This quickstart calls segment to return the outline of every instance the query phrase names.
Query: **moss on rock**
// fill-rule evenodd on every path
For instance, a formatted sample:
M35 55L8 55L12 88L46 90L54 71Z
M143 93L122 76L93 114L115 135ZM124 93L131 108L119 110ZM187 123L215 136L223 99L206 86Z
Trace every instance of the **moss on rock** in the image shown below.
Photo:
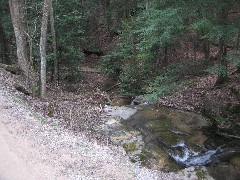
M137 151L137 149L136 142L134 142L127 144L123 145L123 147L126 152L127 153L135 151Z
M180 141L177 135L171 132L167 131L163 132L160 132L156 133L156 136L158 140L159 141L163 143L168 146L172 146L176 144Z

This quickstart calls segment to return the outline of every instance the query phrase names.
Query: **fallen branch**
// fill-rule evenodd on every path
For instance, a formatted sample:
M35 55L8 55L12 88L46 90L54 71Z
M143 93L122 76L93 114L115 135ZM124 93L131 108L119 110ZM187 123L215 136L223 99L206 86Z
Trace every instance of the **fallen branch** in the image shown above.
M0 63L0 69L3 69L7 71L12 73L13 74L20 74L21 70L16 66L12 65L8 65Z
M218 133L217 134L226 138L231 138L240 139L240 136L230 135L231 134L221 133L220 132Z
M30 96L31 94L26 88L20 85L14 85L15 89L20 92L24 93L25 95Z

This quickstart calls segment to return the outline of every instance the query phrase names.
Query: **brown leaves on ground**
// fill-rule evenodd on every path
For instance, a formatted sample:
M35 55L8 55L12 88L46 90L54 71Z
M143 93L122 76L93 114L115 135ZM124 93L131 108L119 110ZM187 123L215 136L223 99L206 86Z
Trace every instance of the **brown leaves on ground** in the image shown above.
M103 104L107 101L104 93L99 90L101 84L104 79L104 77L95 72L82 72L82 81L77 84L72 84L65 82L61 82L61 88L56 89L52 88L48 88L47 92L47 96L46 100L42 101L38 98L33 96L29 96L17 90L14 86L19 85L24 86L25 82L20 76L13 75L10 73L0 69L0 81L8 90L13 92L22 99L26 101L30 108L31 107L33 112L39 113L46 117L52 117L50 118L46 118L49 122L46 123L53 123L53 121L58 121L58 124L77 132L82 131L91 132L94 126L101 123L102 119L103 108ZM100 138L93 133L88 133L93 137Z
M196 77L190 80L193 82L189 85L184 82L177 91L170 95L164 97L160 99L159 103L164 105L178 109L193 111L200 113L204 113L204 115L208 116L212 118L220 118L224 117L224 121L218 123L220 128L224 127L228 127L232 122L239 124L240 122L240 117L232 116L230 112L224 112L224 109L229 106L232 105L240 104L240 75L232 72L233 73L229 73L229 81L220 87L216 87L214 86L217 79L217 75L207 75L200 77ZM206 110L211 112L206 112L209 114L205 114Z
M59 123L75 131L83 131L87 130L91 131L96 124L101 124L102 118L103 106L107 101L107 95L100 90L107 78L96 72L83 71L81 74L81 82L76 84L71 84L65 81L61 81L61 88L57 89L48 89L47 101L41 101L37 98L19 93L18 94L29 103L33 110L40 113L60 120ZM160 104L178 109L193 111L200 113L205 113L206 116L219 117L223 117L223 108L231 104L240 104L240 76L231 68L229 71L229 81L221 87L214 87L217 77L216 75L206 75L199 77L189 77L187 81L184 81L180 87L172 94L161 98L159 102ZM15 83L22 85L26 83L24 81L20 76L14 75L1 69L0 74L0 79L2 83L12 91L17 91L13 88ZM228 126L229 120L233 120L238 124L240 121L240 117L236 118L235 116L227 115L225 122L220 122L218 126ZM206 108L209 111L206 114Z

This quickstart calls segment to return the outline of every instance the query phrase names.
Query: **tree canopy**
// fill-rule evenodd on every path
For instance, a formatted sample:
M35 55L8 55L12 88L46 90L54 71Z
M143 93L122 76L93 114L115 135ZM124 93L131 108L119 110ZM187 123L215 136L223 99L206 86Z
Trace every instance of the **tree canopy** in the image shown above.
M118 77L120 83L120 87L123 95L132 96L147 92L145 87L154 85L154 89L163 85L160 82L156 83L159 79L166 78L167 69L173 65L182 66L178 64L190 60L195 66L199 66L200 62L205 64L203 73L207 72L217 74L219 78L216 84L221 84L226 81L228 72L227 68L230 63L239 69L240 65L239 56L240 26L239 16L240 10L240 3L236 0L178 0L174 1L166 0L132 0L128 1L118 0L111 1L109 0L99 1L91 0L87 1L83 0L56 1L52 0L52 7L55 31L56 47L55 54L51 30L47 31L46 51L47 63L47 71L50 72L54 70L59 73L51 74L59 78L67 78L72 81L78 81L80 77L78 72L86 52L102 56L100 63L102 72L110 76ZM23 71L28 72L24 67L30 67L27 62L34 67L34 71L38 73L40 57L39 52L39 42L40 36L43 0L29 1L18 1L20 10L23 15L20 20L23 23L18 25L24 29L21 32L26 45L26 65L22 66ZM0 12L1 13L0 22L0 60L5 63L14 62L12 53L15 45L12 40L13 36L13 29L9 27L9 16L11 11L7 8L8 4L13 10L17 2L12 0L7 1L2 0ZM111 47L105 43L106 36L111 37ZM16 23L12 21L16 31ZM16 48L18 44L18 40L16 40ZM15 31L16 39L18 36ZM23 64L22 60L19 64Z

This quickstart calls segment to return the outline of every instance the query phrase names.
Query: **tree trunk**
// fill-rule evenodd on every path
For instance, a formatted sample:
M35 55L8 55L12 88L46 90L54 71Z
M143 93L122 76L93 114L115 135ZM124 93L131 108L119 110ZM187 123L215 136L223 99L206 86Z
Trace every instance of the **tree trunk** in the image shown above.
M222 68L223 67L226 71L226 73L220 73L218 76L218 78L216 82L215 86L217 86L221 85L227 81L227 60L226 62L227 49L228 48L224 47L224 42L222 38L221 38L219 42L219 48L218 61Z
M5 39L4 30L2 24L2 17L1 19L2 15L1 10L0 11L0 63L4 63L5 64L7 63L6 48L6 43Z
M204 41L204 50L205 60L207 64L209 64L210 58L210 45L208 40L206 38Z
M240 73L240 65L237 66L237 71L235 72Z
M151 5L151 2L148 0L146 0L145 3L145 9L148 10L150 5Z
M168 49L166 45L164 48L164 54L163 63L163 67L164 67L168 65L168 59L167 55L168 53Z
M227 81L227 59L226 61L227 52L227 48L225 46L224 36L220 38L219 43L219 47L218 60L218 64L226 71L224 74L223 72L219 73L218 78L216 82L215 86L217 86L221 85ZM226 19L227 15L226 10L223 9L219 12L218 17L219 25L222 26L225 35L225 31Z
M109 32L111 28L111 16L112 16L110 0L106 0L105 2L104 0L103 7L104 5L104 10L105 14L106 22L108 30Z
M3 26L3 22L2 17L4 16L3 5L4 4L0 3L0 63L8 64L10 63L7 59L7 45L6 41L5 34Z
M9 4L11 16L11 18L14 30L16 41L17 53L18 61L18 65L23 72L26 77L30 80L30 84L35 84L37 81L37 77L32 66L30 64L27 57L27 41L26 34L25 17L24 11L25 7L25 1L23 0L9 0ZM27 84L29 83L28 81Z
M41 65L41 98L44 99L46 98L46 48L47 30L48 17L49 11L49 4L50 0L44 0L43 11L42 21L41 30L40 43L40 47Z
M238 50L239 49L240 41L240 30L239 30L237 38L237 40L235 49ZM240 63L237 67L237 71L235 72L240 73Z
M53 72L54 70L53 80L54 86L57 86L58 84L58 65L57 52L56 37L55 26L54 19L54 15L52 3L52 0L48 0L50 1L49 5L49 9L50 23L51 27L52 41L53 54L54 60L54 65Z

